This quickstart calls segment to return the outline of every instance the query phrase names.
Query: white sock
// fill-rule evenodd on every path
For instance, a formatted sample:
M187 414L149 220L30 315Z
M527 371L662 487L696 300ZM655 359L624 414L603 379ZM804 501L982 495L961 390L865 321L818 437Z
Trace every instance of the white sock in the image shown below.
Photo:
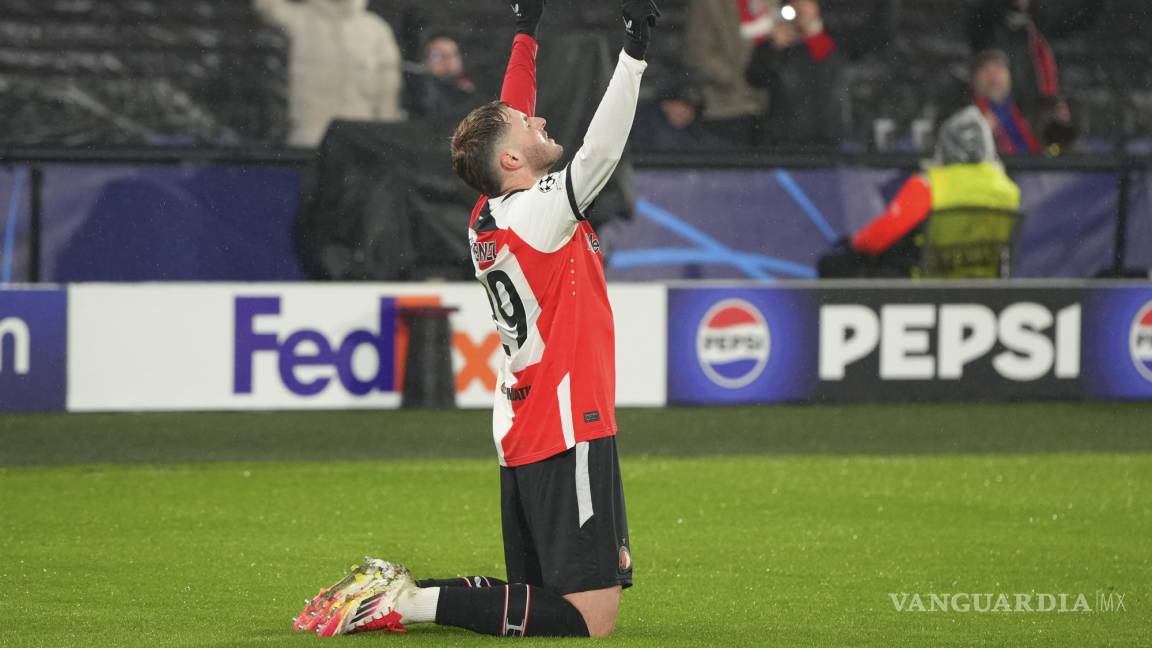
M401 595L397 600L396 609L401 615L401 623L434 622L440 593L440 587L431 587L427 588L417 588L410 592Z

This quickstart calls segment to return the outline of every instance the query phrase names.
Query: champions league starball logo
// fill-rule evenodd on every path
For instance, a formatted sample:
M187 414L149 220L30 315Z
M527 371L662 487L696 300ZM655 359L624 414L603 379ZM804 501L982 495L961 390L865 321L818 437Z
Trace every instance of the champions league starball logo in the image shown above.
M1134 365L1140 374L1148 381L1152 383L1152 300L1141 308L1132 321L1129 340L1129 350Z
M556 174L551 174L541 178L538 182L538 188L543 193L547 193L555 188L557 181Z
M767 363L771 349L771 335L770 330L761 312L753 305L740 299L726 299L711 307L700 322L696 339L697 357L701 368L711 381L720 386L731 389L738 389L749 385L761 375Z

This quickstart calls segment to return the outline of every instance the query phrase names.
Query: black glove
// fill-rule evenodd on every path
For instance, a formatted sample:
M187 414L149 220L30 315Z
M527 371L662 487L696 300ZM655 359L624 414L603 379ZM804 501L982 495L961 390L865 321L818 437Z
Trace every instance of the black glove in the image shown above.
M835 254L849 255L850 254L858 254L853 246L853 241L852 237L845 236L838 239L833 245L831 252Z
M541 19L546 0L510 0L509 3L515 16L516 33L521 34L525 34L535 38L538 25Z
M657 19L661 14L654 0L622 0L622 9L626 38L624 48L626 53L631 57L641 61L644 57L651 38L651 29L656 26Z

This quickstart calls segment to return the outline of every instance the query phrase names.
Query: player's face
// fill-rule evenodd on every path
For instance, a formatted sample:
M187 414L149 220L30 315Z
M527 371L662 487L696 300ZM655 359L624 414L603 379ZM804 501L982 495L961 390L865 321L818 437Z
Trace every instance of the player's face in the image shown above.
M530 117L518 110L506 108L505 113L509 128L506 138L507 147L520 152L529 168L537 172L546 172L563 156L563 147L550 137L545 129L546 120L540 117Z

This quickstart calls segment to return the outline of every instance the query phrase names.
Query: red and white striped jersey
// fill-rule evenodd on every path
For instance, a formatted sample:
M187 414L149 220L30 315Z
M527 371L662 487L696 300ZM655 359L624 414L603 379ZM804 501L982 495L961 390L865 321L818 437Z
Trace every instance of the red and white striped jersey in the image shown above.
M594 116L583 143L568 168L541 177L532 187L478 202L471 219L469 239L476 276L486 290L506 356L498 378L493 417L493 433L502 466L516 466L540 461L583 442L616 433L615 407L614 323L606 285L599 239L583 215L614 172L622 153L634 118L640 82L646 64L622 54L606 92Z

